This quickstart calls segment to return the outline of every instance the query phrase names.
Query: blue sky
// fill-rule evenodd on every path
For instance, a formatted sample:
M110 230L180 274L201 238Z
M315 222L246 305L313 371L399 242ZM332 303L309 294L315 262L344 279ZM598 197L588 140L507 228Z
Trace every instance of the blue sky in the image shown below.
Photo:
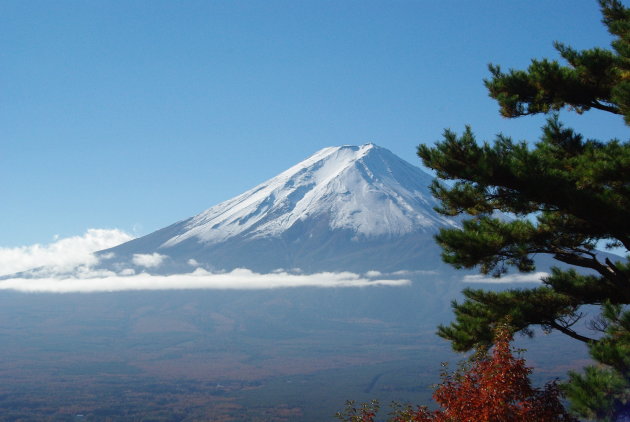
M445 127L460 131L468 123L482 140L501 132L519 139L537 140L544 116L503 120L482 85L490 62L516 68L526 67L532 57L556 57L551 41L559 40L579 48L610 45L610 38L601 22L596 0L556 0L552 2L512 1L293 0L289 1L36 1L6 0L0 3L0 162L0 248L50 242L56 234L62 237L82 234L89 228L119 229L134 235L143 235L194 214L253 187L326 146L375 142L417 165L416 145L436 142ZM563 111L562 119L590 138L625 138L627 131L620 118L595 111L578 117Z

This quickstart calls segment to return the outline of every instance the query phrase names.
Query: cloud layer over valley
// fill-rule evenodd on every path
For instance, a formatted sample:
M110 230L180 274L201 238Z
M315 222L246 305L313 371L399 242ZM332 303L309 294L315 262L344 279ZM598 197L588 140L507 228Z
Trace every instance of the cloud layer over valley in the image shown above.
M96 268L100 260L92 253L132 239L130 235L118 230L89 229L84 235L60 239L48 245L36 245L13 248L0 248L0 290L12 290L26 292L70 293L75 292L104 292L140 290L213 289L263 289L301 287L339 288L344 287L401 286L410 284L409 280L396 277L390 279L378 272L368 272L364 275L348 272L325 272L314 274L302 274L298 271L292 272L280 270L267 274L261 274L245 269L236 269L229 272L212 273L198 267L189 273L170 275L154 275L143 272L138 273L129 267L115 272ZM155 253L143 255L134 255L133 264L148 269L159 267L165 256ZM10 276L18 272L24 273Z
M516 274L503 275L498 278L479 274L463 276L463 281L469 283L489 283L494 284L503 283L501 284L510 283L541 283L543 278L549 276L549 273L545 272L534 272L536 273Z

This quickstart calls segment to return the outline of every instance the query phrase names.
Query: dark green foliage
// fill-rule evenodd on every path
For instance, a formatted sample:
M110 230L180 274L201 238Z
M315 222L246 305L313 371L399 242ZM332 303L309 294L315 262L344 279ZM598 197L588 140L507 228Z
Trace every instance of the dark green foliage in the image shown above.
M570 373L570 382L565 385L565 391L571 400L572 410L576 413L586 418L607 421L614 421L615 414L622 410L623 403L627 403L627 397L628 383L616 372L608 368L603 368L590 366L585 368L584 374ZM625 390L626 397L621 397L619 391L623 392Z
M437 181L432 185L432 192L442 202L438 212L452 216L464 213L473 216L458 229L445 229L435 238L443 250L443 259L457 268L479 268L482 273L499 277L511 268L524 272L535 271L535 255L548 254L565 265L565 269L554 268L539 287L494 292L466 288L463 303L453 303L456 319L451 325L439 327L438 333L451 341L455 350L463 351L492 341L493 326L508 319L514 329L531 335L533 326L541 326L545 331L557 330L575 339L588 343L591 355L601 365L588 368L584 374L572 374L567 393L576 412L585 417L613 420L630 414L630 309L630 267L627 259L614 262L594 250L599 242L630 250L630 142L617 140L603 141L588 140L560 123L556 113L547 120L540 141L533 145L499 135L493 143L479 143L468 126L461 136L447 129L435 147L419 146L418 153L425 165L434 169L439 178L453 181L448 184ZM630 10L616 0L601 0L603 21L615 38L612 50L594 49L578 51L559 43L554 44L567 65L547 60L533 60L527 71L511 70L504 74L498 66L490 65L492 78L485 82L491 96L497 100L504 116L513 117L529 114L555 112L566 107L579 113L595 108L623 116L630 125ZM602 313L590 325L604 334L580 333L576 324L584 315L581 310L584 305L601 305ZM567 266L582 268L579 272Z
M601 0L603 21L616 39L612 44L613 51L597 48L581 51L577 51L561 43L555 42L555 47L567 64L563 65L555 60L533 60L527 70L510 70L506 73L502 72L500 66L494 65L489 66L493 78L484 82L491 96L499 102L501 114L506 117L516 117L530 114L545 113L567 107L579 113L593 108L624 115L626 121L630 121L630 105L628 101L630 88L630 29L630 12L617 0Z
M588 366L583 373L570 372L570 382L564 386L565 392L570 399L575 411L588 418L606 421L621 420L622 417L630 417L630 312L623 312L620 305L605 304L603 309L601 322L605 328L605 335L590 347L591 356L597 361L608 366Z

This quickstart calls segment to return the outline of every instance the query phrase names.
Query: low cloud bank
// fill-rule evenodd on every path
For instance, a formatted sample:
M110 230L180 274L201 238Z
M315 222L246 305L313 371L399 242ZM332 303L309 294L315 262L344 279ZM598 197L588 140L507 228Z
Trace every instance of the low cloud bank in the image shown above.
M410 284L409 279L376 279L348 272L331 273L327 272L307 275L276 272L269 274L259 274L246 269L238 269L224 273L211 273L199 268L192 273L162 276L143 273L128 276L111 273L85 273L81 276L61 278L50 277L34 278L13 278L0 281L0 290L13 290L25 292L75 293L106 292L138 290L171 290L194 289L242 289L246 290L303 287L333 288L383 286L402 286Z
M230 272L212 273L200 267L189 273L170 275L154 275L143 272L137 273L133 268L125 268L114 271L98 268L99 259L93 252L112 247L132 239L130 235L118 230L89 229L84 235L60 239L48 245L36 245L13 248L0 248L0 276L7 277L0 280L0 290L11 290L25 292L78 293L153 290L211 289L242 289L246 290L303 287L336 288L382 286L402 286L410 284L409 280L400 278L403 274L397 274L391 279L377 271L369 271L364 275L348 272L325 272L314 274L303 274L298 271L278 270L268 274L260 274L247 269L236 269ZM147 269L158 268L167 257L158 253L148 254L134 254L131 264ZM193 267L199 267L199 263L192 259L187 262ZM9 276L22 271L23 275ZM102 258L114 257L110 255Z
M48 267L57 272L69 271L80 265L96 265L99 261L92 253L96 251L110 248L133 239L131 235L116 229L88 229L84 235L59 239L49 244L39 244L17 247L0 247L0 275L7 275L39 267Z
M535 272L537 273L525 274L513 274L501 276L500 278L490 277L483 275L468 275L464 276L463 281L469 283L491 283L495 284L504 283L540 283L542 278L548 276L549 274L545 272Z

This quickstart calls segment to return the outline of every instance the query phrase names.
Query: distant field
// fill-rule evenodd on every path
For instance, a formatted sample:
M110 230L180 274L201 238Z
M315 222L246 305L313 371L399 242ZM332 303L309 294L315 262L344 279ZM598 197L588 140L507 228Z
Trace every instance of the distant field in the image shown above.
M449 351L449 345L434 335L435 325L449 316L448 299L459 291L460 285L429 286L424 284L403 292L385 289L333 290L284 290L261 292L146 292L103 294L52 295L0 293L0 408L2 421L316 421L333 420L334 412L341 409L346 399L365 400L379 398L384 405L392 400L428 403L432 384L438 381L440 362L460 358ZM527 343L529 361L538 367L538 381L563 375L567 368L582 364L586 353L578 345L555 338Z

